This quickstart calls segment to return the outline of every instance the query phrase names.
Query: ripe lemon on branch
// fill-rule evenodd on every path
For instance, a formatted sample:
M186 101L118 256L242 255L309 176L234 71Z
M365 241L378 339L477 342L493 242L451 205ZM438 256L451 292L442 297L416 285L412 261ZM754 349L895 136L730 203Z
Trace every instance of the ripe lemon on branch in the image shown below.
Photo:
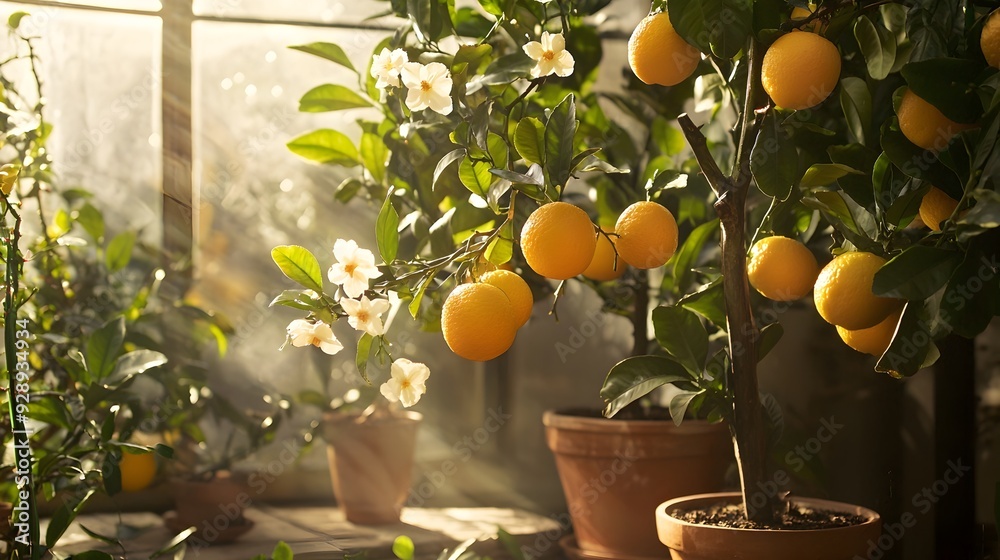
M797 240L781 236L771 236L759 240L752 246L748 266L748 276L750 284L765 297L775 301L792 301L802 298L812 290L820 270L816 258L806 246Z
M157 465L155 455L151 453L136 454L123 452L118 466L121 472L121 489L126 492L135 492L148 488L155 478L157 470Z
M481 281L496 287L503 291L510 301L517 328L524 325L530 318L534 302L531 290L527 283L516 273L506 270L495 270L482 275Z
M936 107L916 94L912 90L907 89L899 105L897 112L900 130L910 142L923 149L936 152L943 150L958 133L973 127L973 125L958 123L948 118Z
M678 84L692 75L701 60L701 54L698 49L686 42L675 30L666 12L662 12L645 17L634 30L628 42L628 58L630 67L636 76L644 83L671 86Z
M489 283L480 282L458 285L446 299L442 309L441 322L443 336L450 349L460 357L474 361L486 361L497 357L507 351L513 344L518 326L514 308L510 300L503 290Z
M837 256L821 270L814 288L814 297L817 310L825 321L848 330L858 330L873 327L881 322L900 305L900 300L876 296L872 290L875 273L887 262L884 258L868 252L854 251Z
M578 207L564 202L556 202L542 205L528 217L521 232L520 243L525 259L532 270L544 277L557 280L565 280L581 274L588 268L594 255L597 242L597 233L594 225L585 211Z
M918 212L921 219L927 227L934 231L941 231L941 223L949 219L958 206L959 202L948 195L943 191L935 187L931 187L930 191L925 194L921 201Z
M613 234L614 230L598 236L596 248L591 262L587 269L583 272L583 276L592 280L603 282L614 280L620 277L624 274L627 265L623 259L619 258L616 267L616 252L615 245L609 239L607 234Z
M838 84L841 70L841 58L836 46L825 38L813 33L792 32L782 36L774 42L765 54L762 64L762 86L778 107L794 110L806 109L819 105L829 96Z
M841 338L848 346L857 351L879 357L883 355L891 343L898 323L902 313L902 309L891 314L881 322L874 326L866 329L850 330L838 326L837 331Z
M619 217L614 228L618 236L615 243L620 258L633 267L640 269L656 268L665 264L675 253L678 243L678 228L675 218L669 210L660 204L649 201L639 201L627 207Z

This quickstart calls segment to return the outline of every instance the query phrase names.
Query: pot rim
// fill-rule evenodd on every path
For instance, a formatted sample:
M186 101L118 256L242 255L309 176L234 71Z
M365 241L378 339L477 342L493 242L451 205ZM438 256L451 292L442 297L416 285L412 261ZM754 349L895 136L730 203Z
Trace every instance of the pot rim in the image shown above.
M679 519L667 513L668 509L674 508L682 504L700 501L728 502L742 500L742 495L738 492L721 492L683 496L669 500L659 505L656 510L656 518L659 523L695 528L699 531L718 531L748 533L786 532L791 534L806 535L839 531L849 531L867 527L880 523L881 519L880 515L873 510L857 505L816 498L796 496L790 498L793 503L817 508L849 513L867 518L865 522L860 524L842 527L834 527L823 529L785 530L767 529L756 529L725 527L693 523Z
M544 427L566 430L608 433L624 433L677 431L695 433L715 432L721 430L729 431L726 422L711 423L706 420L686 420L680 425L675 424L672 420L665 419L659 420L618 420L601 417L597 418L593 417L572 415L560 410L546 410L543 414L542 420Z

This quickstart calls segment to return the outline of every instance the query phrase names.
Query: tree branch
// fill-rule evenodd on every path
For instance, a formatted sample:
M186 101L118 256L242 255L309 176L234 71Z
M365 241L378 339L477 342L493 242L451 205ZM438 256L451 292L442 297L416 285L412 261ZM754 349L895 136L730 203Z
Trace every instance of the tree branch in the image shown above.
M708 147L706 138L686 113L678 116L678 121L685 136L698 162L710 185L718 198L722 198L731 188L732 184L718 166Z

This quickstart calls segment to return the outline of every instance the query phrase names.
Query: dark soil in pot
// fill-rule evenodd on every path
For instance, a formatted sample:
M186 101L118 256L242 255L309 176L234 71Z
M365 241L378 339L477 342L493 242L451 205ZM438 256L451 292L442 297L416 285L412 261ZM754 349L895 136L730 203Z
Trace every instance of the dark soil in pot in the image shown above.
M842 512L798 506L788 503L788 509L782 515L780 524L767 526L748 520L741 505L721 503L704 508L681 512L674 512L674 516L683 521L694 524L741 529L804 530L829 529L864 524L868 520L858 515Z

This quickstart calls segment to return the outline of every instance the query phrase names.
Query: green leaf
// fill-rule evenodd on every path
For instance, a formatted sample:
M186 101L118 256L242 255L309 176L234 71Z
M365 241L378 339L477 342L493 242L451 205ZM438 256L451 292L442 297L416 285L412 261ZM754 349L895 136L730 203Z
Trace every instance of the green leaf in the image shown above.
M176 535L165 545L162 548L150 555L149 560L155 560L173 552L185 541L192 535L198 531L198 527L189 527ZM176 554L173 560L180 560Z
M841 82L840 102L850 132L855 142L864 145L868 136L872 119L872 101L871 94L865 81L856 77L846 77Z
M65 532L87 502L96 491L92 488L85 492L79 500L74 502L73 498L69 498L56 511L51 518L46 533L46 544L50 549L55 545Z
M343 133L330 129L320 129L305 134L294 139L286 145L294 153L305 159L319 163L352 167L360 162L358 151L348 137Z
M669 412L675 425L680 426L684 419L687 410L693 399L706 392L702 390L700 391L682 391L674 395L669 404Z
M126 378L132 375L144 373L150 369L160 366L168 362L167 357L162 353L147 349L139 349L127 353L117 358L114 368L109 377L106 383L110 384Z
M864 173L843 164L813 164L805 173L800 183L801 187L806 188L811 188L827 186L831 185L839 179L850 174L857 175L864 175Z
M908 176L927 181L947 192L963 192L963 186L956 174L946 166L937 157L927 158L929 152L911 143L900 131L896 117L892 117L882 126L881 146L892 163L901 171Z
M342 85L324 84L310 90L299 100L299 112L315 113L371 107L370 103L352 90Z
M781 201L787 199L793 188L798 177L798 155L794 144L783 132L776 118L772 115L767 117L759 133L751 153L751 169L756 183L762 192Z
M872 290L876 295L911 300L922 300L932 295L945 285L963 260L963 254L951 250L930 246L914 245L887 262L874 276Z
M784 334L783 326L779 323L773 323L765 326L760 332L757 346L758 352L758 361L763 360L778 343Z
M501 527L498 527L497 532L498 537L508 555L511 560L527 560L526 556L518 540L506 530Z
M105 552L94 550L89 550L81 553L72 554L68 560L114 560L114 557ZM97 536L92 534L92 537Z
M432 189L435 188L441 175L451 164L466 156L467 152L466 148L459 148L450 152L441 158L436 165L434 170L432 182Z
M714 219L696 227L691 233L677 252L672 258L672 275L674 279L673 288L675 293L685 293L688 285L693 277L693 268L705 244L719 229L719 219Z
M574 154L574 138L578 123L576 119L576 107L574 95L570 94L565 97L551 112L545 126L545 160L544 165L547 172L550 184L555 187L564 187L570 176L572 162Z
M941 323L948 325L952 331L961 336L972 339L984 331L994 317L1000 297L1000 277L994 271L996 264L996 252L984 247L981 253L974 244L965 259L952 276L944 292L938 313Z
M409 303L408 308L413 318L416 319L420 309L420 304L427 289L434 279L433 272L424 277L419 286L417 291L414 295L412 301Z
M293 552L290 546L285 541L280 541L275 547L272 553L272 560L293 560Z
M371 174L374 180L379 184L383 183L386 173L386 165L389 155L389 151L383 140L378 135L368 132L362 134L360 145L360 157L365 167Z
M285 290L270 302L269 306L280 305L305 311L317 311L323 308L324 306L320 299L315 298L315 293L310 290Z
M380 254L386 264L392 263L395 259L397 255L399 244L399 235L398 231L399 223L399 217L397 212L391 202L394 189L390 188L378 215L376 223L376 240Z
M85 356L87 368L92 380L96 382L104 379L114 370L117 360L122 351L125 335L125 318L120 316L110 321L97 330L87 339Z
M876 364L876 371L887 374L895 378L901 378L911 376L924 367L936 360L938 353L928 328L929 322L923 319L923 302L908 302L905 306L894 337L889 347Z
M744 49L752 30L753 13L751 0L667 0L667 9L672 25L680 36L703 52L711 52L720 58L731 59Z
M300 246L291 245L287 246L278 246L271 250L272 259L285 276L306 288L319 293L323 293L322 280L319 262L309 250Z
M414 542L408 537L404 535L395 538L392 545L392 553L400 560L414 560Z
M866 61L869 73L874 80L883 80L888 76L894 66L896 55L896 43L895 36L879 22L874 22L866 16L862 16L855 21L854 33Z
M544 164L543 149L545 138L545 127L537 118L531 117L527 117L520 120L516 126L513 140L515 148L518 153L524 160L530 164Z
M342 48L335 44L326 42L315 42L302 45L290 46L289 48L303 52L331 61L347 68L356 73L357 71Z
M27 12L23 11L16 11L9 16L8 21L8 25L12 30L16 30L19 26L24 17L31 15Z
M604 410L604 415L609 418L625 407L659 387L668 383L683 381L691 381L691 377L682 365L669 358L658 356L639 356L625 359L614 366L608 374L600 393L607 405Z
M131 259L133 247L136 239L136 234L130 231L124 232L114 237L108 244L105 255L106 265L110 272L117 272L125 268L129 263Z
M695 313L682 307L660 306L653 310L652 315L655 336L659 344L663 348L690 372L695 375L700 374L703 370L708 351L709 337L704 325Z
M366 383L371 383L370 382L367 376L367 366L369 359L372 346L375 339L372 335L366 333L361 336L358 342L356 356L356 366L360 375Z
M725 312L725 302L722 281L721 277L696 291L683 297L678 304L701 315L723 330L727 329L727 322Z
M459 178L463 185L471 192L480 196L485 199L493 180L493 174L489 171L492 167L488 161L474 160L467 156L459 163Z
M477 73L483 63L489 60L489 56L492 52L492 46L488 44L480 44L478 45L463 45L458 48L452 63L453 72L460 64L467 64L471 73Z
M487 248L485 254L486 259L493 264L499 266L509 262L513 255L513 223L509 222L504 225L496 239L493 240Z
M89 203L85 203L79 210L75 219L96 242L100 242L104 235L105 231L105 225L103 216L99 210Z

